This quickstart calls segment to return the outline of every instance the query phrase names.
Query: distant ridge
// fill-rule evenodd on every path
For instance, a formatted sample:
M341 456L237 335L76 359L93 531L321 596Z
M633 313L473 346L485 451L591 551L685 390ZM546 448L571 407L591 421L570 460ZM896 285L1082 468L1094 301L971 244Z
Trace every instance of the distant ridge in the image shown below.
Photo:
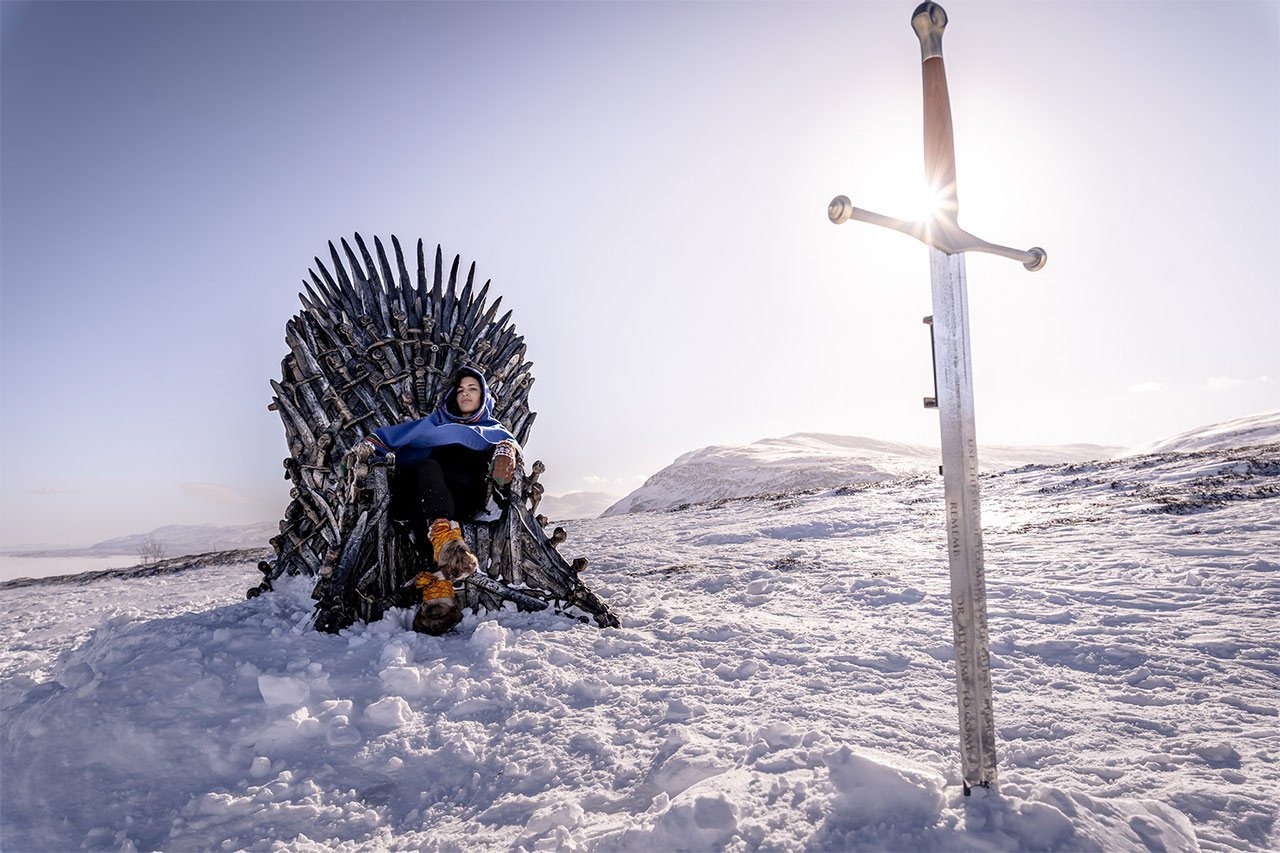
M764 439L748 445L707 447L684 454L647 480L645 484L606 510L604 516L658 509L709 500L873 482L936 471L940 463L940 450L936 447L820 433L796 433L785 437ZM1089 444L1051 446L980 445L979 456L983 470L994 471L1029 464L1049 464L1110 459L1123 448Z
M142 542L150 536L163 546L167 557L175 557L221 551L267 548L271 537L276 535L279 529L277 522L260 522L246 525L170 525L157 528L147 533L137 533L105 540L84 548L31 550L27 551L5 551L7 555L22 557L92 557L137 555Z
M545 515L553 522L597 517L612 504L618 500L618 495L601 492L580 491L567 493L563 495L545 495L539 506L539 513Z
M217 565L224 565L270 557L271 548L252 548L188 555L163 560L151 565L119 568L33 578L23 577L0 582L0 590L15 589L37 586L52 586L74 584L88 584L107 579L122 579L133 580L160 575L172 574Z
M1195 452L1280 443L1280 408L1215 424L1203 426L1163 439L1136 447L1124 452L1121 457L1177 452Z

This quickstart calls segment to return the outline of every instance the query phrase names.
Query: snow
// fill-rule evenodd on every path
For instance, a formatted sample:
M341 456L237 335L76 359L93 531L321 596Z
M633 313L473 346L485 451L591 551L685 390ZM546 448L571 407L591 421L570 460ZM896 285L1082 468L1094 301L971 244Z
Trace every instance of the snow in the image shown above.
M710 446L683 455L647 480L642 486L604 511L604 515L661 509L708 500L827 488L855 483L870 483L938 470L941 454L937 447L817 433L797 433L786 437L766 439L742 446ZM1110 458L1122 448L1083 444L1046 447L981 446L979 454L983 470L991 471L1035 463L1045 464Z
M282 705L297 706L302 704L309 698L311 690L306 681L296 677L265 674L258 674L258 688L264 701L269 705Z
M1280 445L1030 467L982 476L1000 784L965 798L960 786L941 484L936 474L574 522L562 551L591 557L591 584L624 618L620 629L602 630L547 613L474 613L443 638L415 635L407 610L333 636L310 631L309 581L287 578L276 592L246 601L242 591L259 579L252 562L205 564L172 574L0 587L7 618L0 628L0 846L4 849L585 850L1269 850L1279 846L1280 672Z

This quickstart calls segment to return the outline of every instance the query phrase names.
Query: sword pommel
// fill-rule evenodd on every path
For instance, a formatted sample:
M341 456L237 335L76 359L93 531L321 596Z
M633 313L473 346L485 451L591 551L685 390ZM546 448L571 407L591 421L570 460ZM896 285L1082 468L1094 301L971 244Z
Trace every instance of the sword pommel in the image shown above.
M829 203L828 214L830 221L834 224L842 224L849 220L854 209L850 200L847 196L841 195L836 197Z
M1040 247L1033 247L1029 250L1029 254L1032 255L1032 259L1023 264L1028 271L1038 271L1043 268L1047 260L1047 253Z
M948 20L945 10L938 4L930 0L917 7L912 16L911 24L920 41L922 58L922 62L932 58L942 56L942 39Z

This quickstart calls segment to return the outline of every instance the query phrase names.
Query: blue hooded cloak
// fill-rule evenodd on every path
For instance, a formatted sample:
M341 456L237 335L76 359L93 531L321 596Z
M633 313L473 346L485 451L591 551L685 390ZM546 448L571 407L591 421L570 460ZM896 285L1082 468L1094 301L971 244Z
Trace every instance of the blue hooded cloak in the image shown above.
M375 429L369 438L382 454L394 450L398 463L414 464L427 460L434 448L447 445L462 445L477 451L486 450L504 441L516 442L516 438L493 414L494 402L485 378L478 370L463 368L442 395L437 408L427 417L395 425ZM478 410L470 415L458 414L453 399L459 382L465 375L477 379L481 386L482 402Z

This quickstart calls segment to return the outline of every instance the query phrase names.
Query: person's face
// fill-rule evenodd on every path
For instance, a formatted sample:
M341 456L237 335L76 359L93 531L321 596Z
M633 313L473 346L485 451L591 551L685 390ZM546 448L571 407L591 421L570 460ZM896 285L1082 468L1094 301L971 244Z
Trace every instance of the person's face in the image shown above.
M465 415L473 414L479 409L482 401L483 393L479 381L472 377L464 377L460 382L455 398L459 411Z

